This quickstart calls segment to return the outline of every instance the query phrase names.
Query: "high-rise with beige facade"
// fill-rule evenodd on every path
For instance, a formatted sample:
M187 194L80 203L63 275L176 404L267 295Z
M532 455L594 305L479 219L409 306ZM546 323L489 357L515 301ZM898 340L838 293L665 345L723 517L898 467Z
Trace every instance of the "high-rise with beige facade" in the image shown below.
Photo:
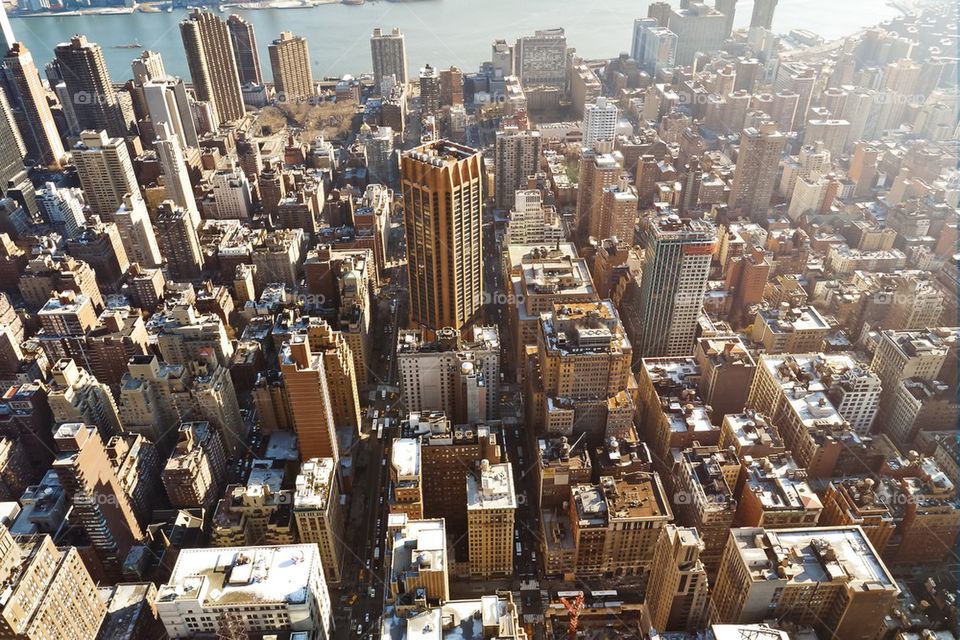
M491 465L487 460L481 460L473 471L466 476L467 496L467 527L469 550L469 564L471 576L486 578L512 576L514 552L514 526L517 502L513 478L512 465L505 463Z
M408 79L406 53L404 36L398 28L394 28L389 34L378 27L373 30L370 40L374 75L375 90L379 93L383 79L389 76L393 76L398 84L405 85Z
M321 355L312 353L307 336L295 334L282 348L279 358L288 401L299 441L302 460L328 457L338 460L339 456L333 415L323 359Z
M327 582L335 584L342 581L346 557L346 532L347 514L346 503L341 502L340 476L334 459L328 457L305 460L296 479L293 500L293 514L300 543L315 543L319 549Z
M295 36L291 32L285 31L270 44L268 48L277 99L287 102L298 102L315 95L315 91L307 40L301 36Z
M197 8L184 20L180 22L180 30L197 100L208 101L219 122L224 123L240 119L245 113L234 49L227 23L211 12Z

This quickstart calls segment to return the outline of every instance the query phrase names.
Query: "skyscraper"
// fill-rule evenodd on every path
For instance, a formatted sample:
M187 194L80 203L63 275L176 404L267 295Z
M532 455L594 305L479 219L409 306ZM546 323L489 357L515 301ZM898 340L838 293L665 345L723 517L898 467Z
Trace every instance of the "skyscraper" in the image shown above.
M674 9L670 15L668 28L678 36L678 47L675 62L679 65L692 65L696 52L712 53L720 49L726 37L726 17L721 13L713 8L701 3L690 3L685 7Z
M141 84L151 80L155 80L167 77L161 54L156 51L144 50L140 56L132 61L131 66L134 81Z
M240 83L262 84L262 76L260 63L253 25L240 16L232 13L227 19L227 23L234 51L234 55L237 66Z
M315 94L313 79L307 41L301 36L294 36L291 32L285 31L270 44L268 48L275 88L278 98L293 102L303 100Z
M200 223L200 219L192 186L190 181L178 136L172 132L166 123L160 123L156 125L157 139L154 143L163 169L165 190L168 198L181 208L185 209L191 217L194 228Z
M84 530L106 572L118 577L124 559L132 546L142 538L142 532L133 512L130 498L122 489L97 429L81 423L67 423L59 426L54 435L57 457L52 466L72 505L72 519Z
M197 99L209 102L219 122L224 123L240 119L245 114L239 76L230 31L225 22L211 12L196 8L188 18L180 22L180 29Z
M655 72L661 68L671 68L675 63L677 48L677 35L660 24L656 18L635 19L631 52L631 56L649 71Z
M73 148L72 155L83 190L86 201L92 213L108 221L114 221L116 211L123 203L124 194L140 194L139 188L129 154L122 138L109 137L106 131L82 131L81 139Z
M154 130L155 134L159 135L158 126L162 123L167 124L171 133L176 134L182 147L199 148L199 136L192 112L193 100L188 96L184 82L180 78L162 77L144 82L139 89L142 93L146 111Z
M416 147L402 157L401 169L407 248L411 322L436 330L445 327L459 329L472 321L482 305L483 284L481 211L483 195L482 182L484 178L482 155L476 150L444 140Z
M586 105L582 122L583 138L583 146L593 148L598 141L612 141L616 133L619 111L615 103L608 101L606 97L600 95L593 104Z
M701 220L682 219L676 215L654 215L641 222L644 252L646 257L641 282L639 320L640 335L633 338L640 357L679 357L692 355L698 315L702 306L715 238L715 229L711 223Z
M378 27L373 30L370 41L374 75L375 91L380 91L382 81L385 77L394 76L398 84L404 85L408 82L406 56L404 35L395 27L390 34L386 34Z
M715 6L716 10L723 14L726 20L725 23L725 37L729 38L732 32L735 16L736 4L737 0L715 0ZM756 9L757 4L755 4Z
M772 29L772 23L775 9L779 0L755 0L750 26L753 27L762 27L768 30Z
M532 36L523 36L518 39L514 48L515 70L525 88L541 85L564 88L566 83L567 44L564 29L537 30Z
M509 209L514 202L516 190L526 188L527 178L538 171L542 142L540 131L519 130L515 127L506 127L501 131L497 132L495 142L495 208L500 209Z
M44 92L37 70L30 53L22 43L13 43L4 60L4 72L9 100L29 157L36 162L49 166L58 167L65 152Z
M131 193L124 194L121 204L113 215L113 221L117 224L125 250L130 261L149 268L160 267L163 262L163 257L158 246L152 222L143 199L138 190Z
M161 248L171 277L180 280L189 280L199 277L203 264L203 257L193 216L187 210L170 200L166 200L160 204L155 218L157 241Z
M98 44L87 41L86 36L76 35L67 43L61 43L55 49L55 54L80 129L105 130L110 137L125 137L129 132L129 127L125 120L119 99L109 75L102 49Z
M779 162L785 146L785 139L773 122L766 121L761 123L760 128L748 128L743 130L729 201L730 210L741 210L744 215L756 222L765 222L779 169Z
M29 179L23 160L26 152L26 148L15 119L13 111L6 97L6 92L0 89L0 192L6 197L15 197L28 212L37 212L34 187Z
M313 458L333 458L335 465L339 456L330 396L325 373L325 368L322 355L312 353L307 335L298 334L291 337L281 350L279 359L289 406L298 440L302 460Z
M0 8L0 39L0 45L4 54L11 48L16 41L9 18L7 15L5 5Z
M436 69L429 64L420 69L419 78L419 83L421 111L424 115L436 115L440 108L440 85L439 76Z

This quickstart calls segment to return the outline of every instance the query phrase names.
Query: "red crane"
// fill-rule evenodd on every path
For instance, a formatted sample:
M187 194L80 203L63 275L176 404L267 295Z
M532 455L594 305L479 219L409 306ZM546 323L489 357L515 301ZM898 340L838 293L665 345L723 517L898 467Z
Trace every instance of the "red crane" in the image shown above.
M580 591L572 604L566 597L560 597L560 600L569 614L570 618L568 626L568 640L576 640L577 636L577 631L579 624L579 617L584 607L584 593Z

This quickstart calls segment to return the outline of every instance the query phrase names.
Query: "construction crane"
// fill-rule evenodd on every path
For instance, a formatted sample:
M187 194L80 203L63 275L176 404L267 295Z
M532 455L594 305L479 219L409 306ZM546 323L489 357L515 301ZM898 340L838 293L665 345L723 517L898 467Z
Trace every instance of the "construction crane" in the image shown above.
M579 617L584 607L584 593L580 591L572 604L566 597L561 596L560 601L563 605L569 614L570 618L568 626L568 640L576 640L577 636L577 631L579 624Z

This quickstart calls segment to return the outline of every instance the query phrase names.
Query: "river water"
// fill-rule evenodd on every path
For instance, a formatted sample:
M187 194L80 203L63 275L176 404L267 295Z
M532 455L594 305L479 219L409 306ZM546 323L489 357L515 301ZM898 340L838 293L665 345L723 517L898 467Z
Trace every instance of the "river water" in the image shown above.
M234 11L254 24L265 78L270 79L267 44L285 29L307 38L316 78L370 71L369 36L374 26L400 27L406 36L407 54L411 72L427 63L440 67L456 65L468 72L476 70L482 61L489 59L491 42L497 37L512 41L537 29L565 27L569 44L586 58L612 57L629 49L633 18L645 16L648 2L635 0L414 0L401 2L369 0L363 5L330 4L301 9L225 10L223 17ZM139 50L115 47L136 40L146 48L161 51L168 73L189 77L178 27L187 10L171 12L55 17L13 18L12 23L17 38L25 43L40 68L52 58L53 47L78 32L101 44L114 83L131 77L130 61L139 55ZM780 0L772 27L779 33L802 27L832 40L899 14L882 0ZM753 5L752 0L739 0L735 26L748 25Z

